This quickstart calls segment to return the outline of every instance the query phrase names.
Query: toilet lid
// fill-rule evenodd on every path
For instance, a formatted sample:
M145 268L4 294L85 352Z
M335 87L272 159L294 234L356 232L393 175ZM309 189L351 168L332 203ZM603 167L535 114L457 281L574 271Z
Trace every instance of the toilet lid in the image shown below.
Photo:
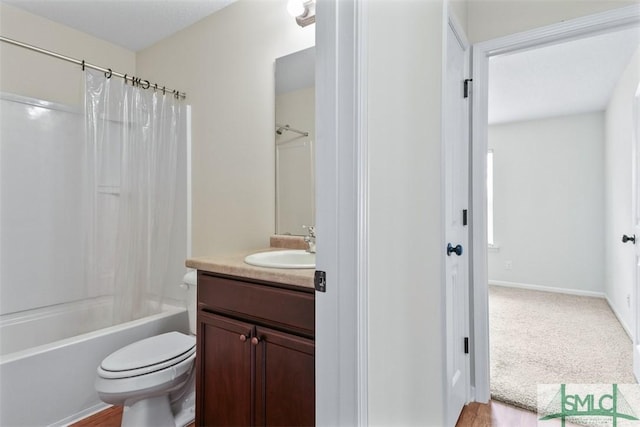
M161 364L165 366L174 359L184 359L185 355L192 354L195 349L196 342L195 337L176 332L170 332L145 339L126 346L106 357L102 362L100 368L105 371L115 372L119 372L135 370L152 367L156 365Z

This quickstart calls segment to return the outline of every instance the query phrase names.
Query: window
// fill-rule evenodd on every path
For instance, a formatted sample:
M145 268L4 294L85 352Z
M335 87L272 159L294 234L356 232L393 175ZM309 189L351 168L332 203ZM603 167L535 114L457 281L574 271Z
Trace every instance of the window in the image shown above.
M494 217L493 200L494 196L493 189L494 191L493 172L494 167L493 156L493 150L489 150L487 154L487 224L488 244L490 248L495 247L494 236Z

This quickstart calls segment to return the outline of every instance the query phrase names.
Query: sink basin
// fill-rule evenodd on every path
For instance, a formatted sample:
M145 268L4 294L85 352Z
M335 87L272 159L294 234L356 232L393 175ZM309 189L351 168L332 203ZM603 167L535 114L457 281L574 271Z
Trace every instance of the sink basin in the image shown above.
M300 269L306 269L315 268L315 253L310 253L304 250L280 250L276 251L269 251L256 253L249 255L244 259L245 263L256 266L271 268Z

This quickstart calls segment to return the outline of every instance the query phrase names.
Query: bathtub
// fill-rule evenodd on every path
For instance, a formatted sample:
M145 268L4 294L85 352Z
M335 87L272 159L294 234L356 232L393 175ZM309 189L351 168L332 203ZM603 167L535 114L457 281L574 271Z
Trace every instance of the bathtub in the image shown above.
M161 313L141 319L84 333L71 337L61 337L57 332L70 330L77 334L77 328L91 328L100 327L110 311L108 301L96 300L38 311L0 320L1 353L0 358L0 426L62 426L78 420L107 407L98 397L94 389L94 383L97 365L110 353L128 344L147 337L171 331L190 332L186 308L166 306Z

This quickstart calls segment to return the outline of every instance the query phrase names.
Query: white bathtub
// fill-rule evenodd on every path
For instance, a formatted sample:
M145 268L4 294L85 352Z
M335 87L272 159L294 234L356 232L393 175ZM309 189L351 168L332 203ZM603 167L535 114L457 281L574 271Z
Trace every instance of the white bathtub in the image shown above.
M100 401L94 389L94 383L97 365L110 353L137 340L169 331L190 332L186 309L167 305L162 313L134 321L63 339L51 331L67 331L85 327L94 328L96 324L88 325L88 320L99 323L104 320L109 309L102 301L91 301L7 318L0 321L0 331L2 355L0 355L0 427L27 426L59 426L68 424L109 406ZM92 314L88 315L83 305L93 308ZM58 328L56 324L65 325Z

